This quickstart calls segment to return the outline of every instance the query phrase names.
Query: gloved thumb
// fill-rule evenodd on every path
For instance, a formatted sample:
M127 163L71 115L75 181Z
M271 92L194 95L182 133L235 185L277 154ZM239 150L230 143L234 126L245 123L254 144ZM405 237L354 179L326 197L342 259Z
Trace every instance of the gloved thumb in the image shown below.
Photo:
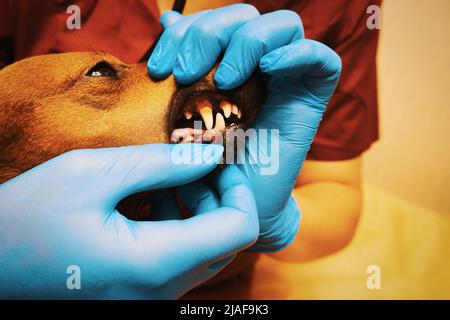
M132 194L153 189L172 187L192 182L206 175L215 168L223 153L223 147L219 145L187 144L170 145L166 144L154 144L152 145L132 146L113 148L79 150L73 151L54 159L60 163L71 181L71 185L77 187L77 193L81 191L89 195L89 199L104 207L113 209L120 200Z

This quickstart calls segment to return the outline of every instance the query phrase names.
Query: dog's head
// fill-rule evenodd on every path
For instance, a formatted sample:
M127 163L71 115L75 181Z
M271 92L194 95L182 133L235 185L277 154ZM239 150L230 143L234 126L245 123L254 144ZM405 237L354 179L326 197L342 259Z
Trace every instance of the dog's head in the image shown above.
M254 75L242 86L232 91L222 92L215 87L213 79L215 68L201 80L189 86L178 85L172 76L159 81L150 79L145 64L127 65L109 54L89 53L67 53L32 57L15 63L0 71L0 183L5 181L45 161L69 150L85 148L97 148L170 142L174 131L179 134L185 129L190 132L195 120L203 120L203 131L210 129L222 129L238 123L250 124L263 97L264 82L260 76ZM188 133L188 142L192 140Z

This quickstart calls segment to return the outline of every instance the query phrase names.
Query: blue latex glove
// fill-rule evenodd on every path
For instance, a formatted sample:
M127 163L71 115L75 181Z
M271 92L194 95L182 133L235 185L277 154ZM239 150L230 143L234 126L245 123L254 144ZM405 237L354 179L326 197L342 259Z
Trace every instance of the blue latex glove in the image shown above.
M258 236L258 222L255 202L247 179L237 167L229 167L214 178L220 205L205 213L186 220L173 220L140 222L128 220L115 210L116 202L128 195L145 190L168 187L188 183L205 175L215 167L223 151L221 146L202 146L194 151L194 162L185 164L174 164L172 155L189 150L189 145L149 145L106 149L78 150L64 154L32 169L0 185L0 297L45 298L175 298L216 274L233 258L236 253L252 244ZM66 284L67 278L66 269L71 265L79 266L81 273L81 290L68 290ZM209 198L197 192L191 199L200 206L208 206Z
M224 56L214 77L217 87L224 90L235 88L247 80L258 66L269 78L267 99L253 125L254 129L279 129L279 136L271 138L279 138L279 171L273 175L262 175L260 165L245 164L240 167L250 180L256 199L260 224L260 236L256 245L250 250L261 251L276 251L288 245L295 237L299 226L300 216L299 208L290 194L314 137L323 114L337 84L341 69L341 60L335 52L321 43L304 39L304 32L300 18L295 12L284 10L261 15L252 5L237 4L184 17L173 11L165 12L161 17L161 23L165 30L148 62L149 73L155 77L165 77L172 72L178 82L186 84L197 80L209 71L223 52Z

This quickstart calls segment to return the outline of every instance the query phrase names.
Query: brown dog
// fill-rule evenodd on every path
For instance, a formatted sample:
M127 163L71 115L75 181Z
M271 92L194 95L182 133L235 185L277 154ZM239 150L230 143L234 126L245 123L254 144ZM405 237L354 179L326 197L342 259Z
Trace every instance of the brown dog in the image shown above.
M173 77L158 81L151 80L144 64L126 65L111 55L94 53L66 53L32 57L15 63L0 71L0 183L5 181L45 161L69 150L85 148L97 148L170 142L171 135L175 128L191 127L194 120L203 120L203 129L211 129L211 126L229 126L233 122L250 123L261 101L262 83L259 77L252 77L247 83L233 91L221 92L214 86L213 77L214 70L195 84L188 86L177 85Z
M214 69L198 82L188 86L177 85L173 77L157 81L150 78L144 64L126 65L111 55L95 53L66 53L32 57L15 63L0 71L0 183L12 178L35 166L69 150L87 148L97 148L170 142L175 133L190 131L195 120L202 121L203 131L208 132L215 128L221 130L236 125L249 124L253 119L265 92L264 82L261 76L254 75L243 85L232 91L222 92L215 87L213 80ZM119 205L117 209L131 219L145 217L151 219L151 214L139 212L143 198L149 199L145 193L129 197ZM190 143L194 136L188 135L182 138Z

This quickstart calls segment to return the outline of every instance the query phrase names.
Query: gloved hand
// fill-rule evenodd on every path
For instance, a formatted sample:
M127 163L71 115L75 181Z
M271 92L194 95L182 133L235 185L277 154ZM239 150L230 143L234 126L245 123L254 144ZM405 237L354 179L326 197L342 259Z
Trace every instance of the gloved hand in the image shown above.
M219 205L212 210L185 220L173 220L140 222L128 220L115 210L116 203L128 195L145 190L168 187L188 183L205 175L215 167L223 151L221 146L197 146L192 163L176 164L173 156L181 152L188 152L191 145L148 145L105 149L79 150L66 153L32 169L0 185L0 298L175 298L216 274L233 258L236 252L249 246L256 240L258 233L258 223L255 202L247 180L237 167L230 167L220 173L215 179L215 187L218 193ZM81 290L68 290L66 269L73 264L80 268ZM192 196L191 201L207 206L210 201L199 192Z
M264 175L261 170L263 166L246 163L240 167L250 180L256 199L260 224L260 236L257 243L250 249L258 251L273 251L283 248L295 238L299 225L300 213L294 199L290 194L314 137L323 114L337 84L341 69L341 61L338 55L324 44L305 39L302 24L298 15L291 11L277 11L260 16L256 9L250 5L239 4L184 17L172 11L165 12L160 19L165 30L148 63L149 73L155 77L163 77L173 72L177 81L184 84L195 81L209 71L223 52L224 57L219 66L214 78L218 88L225 90L239 86L249 77L258 66L269 78L267 98L253 125L254 129L279 129L279 134L272 135L270 139L279 139L278 170L274 175ZM258 151L268 153L263 149Z

